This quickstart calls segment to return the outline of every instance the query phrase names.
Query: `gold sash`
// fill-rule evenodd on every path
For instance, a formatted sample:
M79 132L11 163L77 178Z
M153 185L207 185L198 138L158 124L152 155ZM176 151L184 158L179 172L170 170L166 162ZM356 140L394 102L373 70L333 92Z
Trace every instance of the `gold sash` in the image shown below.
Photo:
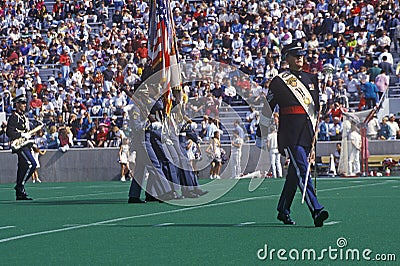
M278 75L284 82L293 94L297 99L306 112L310 119L313 125L313 128L315 128L317 123L317 118L315 112L315 104L313 99L310 93L304 84L295 76L289 72L283 72Z

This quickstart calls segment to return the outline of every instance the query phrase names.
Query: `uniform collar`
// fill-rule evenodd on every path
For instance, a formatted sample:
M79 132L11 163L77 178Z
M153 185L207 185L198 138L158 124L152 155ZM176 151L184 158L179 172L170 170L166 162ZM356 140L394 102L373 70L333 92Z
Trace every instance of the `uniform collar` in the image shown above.
M290 73L294 74L297 78L298 77L301 75L302 71L291 70L290 68L289 72L290 70Z

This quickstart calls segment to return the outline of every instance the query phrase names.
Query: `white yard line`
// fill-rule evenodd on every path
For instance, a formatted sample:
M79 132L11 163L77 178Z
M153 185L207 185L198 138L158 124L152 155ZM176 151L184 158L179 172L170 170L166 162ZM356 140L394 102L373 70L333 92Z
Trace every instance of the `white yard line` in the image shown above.
M239 227L240 227L248 225L256 224L256 222L244 222L240 223L232 226Z
M163 227L173 225L176 223L163 223L159 224L153 225L153 227Z
M4 227L0 227L0 230L12 228L15 228L17 226L2 226Z
M36 232L27 234L19 235L2 239L0 239L0 243L3 243L26 238L35 236L44 235L61 232L74 230L83 228L87 228L95 226L100 225L118 222L128 220L155 216L167 214L177 213L206 208L244 202L262 199L281 196L280 194L271 195L254 197L247 198L224 202L210 204L183 208L172 210L153 213L144 214L124 217L117 218L86 224L56 229ZM324 189L319 190L319 192L335 191L337 190L357 188L375 186L387 184L389 181L377 183L372 184L359 185L340 187Z
M341 223L341 221L330 221L323 224L325 225L323 226L328 225L333 225Z

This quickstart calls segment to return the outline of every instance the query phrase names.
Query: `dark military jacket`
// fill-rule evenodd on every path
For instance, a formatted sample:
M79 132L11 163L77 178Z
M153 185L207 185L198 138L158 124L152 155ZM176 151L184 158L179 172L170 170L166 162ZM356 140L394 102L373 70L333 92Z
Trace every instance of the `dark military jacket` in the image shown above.
M297 145L305 147L311 147L312 142L315 132L315 130L309 117L306 113L302 114L281 114L281 110L280 112L278 132L278 139L279 151L283 154L286 147ZM284 109L286 107L297 106L301 106L301 105L290 89L280 77L276 76L270 83L267 96L267 100L272 110L278 105L280 110ZM309 91L315 104L315 111L318 112L319 108L319 93L318 80L316 75L304 72L299 72L291 71L305 86Z
M13 113L9 118L7 125L6 135L10 138L11 142L12 141L21 137L21 133L25 133L29 131L29 121L27 117L25 115L17 113L18 112L13 112Z

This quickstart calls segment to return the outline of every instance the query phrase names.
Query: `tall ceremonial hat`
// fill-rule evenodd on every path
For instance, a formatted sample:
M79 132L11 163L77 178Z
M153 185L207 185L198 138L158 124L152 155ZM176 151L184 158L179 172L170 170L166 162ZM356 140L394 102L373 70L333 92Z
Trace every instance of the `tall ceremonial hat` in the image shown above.
M305 56L307 52L304 50L300 42L292 42L292 43L287 45L283 47L282 51L282 55L288 56L287 55L289 54L295 56L301 56L299 55Z
M15 97L12 101L15 103L27 103L27 99L25 95L24 94L20 94L20 95Z

